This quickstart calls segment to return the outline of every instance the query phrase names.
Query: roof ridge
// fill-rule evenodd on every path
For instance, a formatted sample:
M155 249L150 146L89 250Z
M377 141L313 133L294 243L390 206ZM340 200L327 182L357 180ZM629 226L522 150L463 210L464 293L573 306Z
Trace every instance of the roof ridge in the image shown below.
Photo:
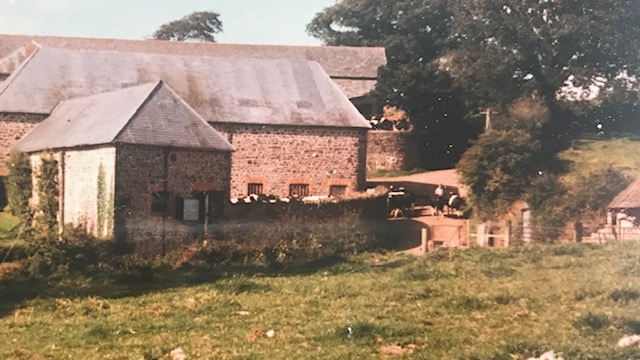
M319 48L321 48L371 50L376 50L385 49L385 46L350 46L328 45L310 45L288 44L264 44L242 43L205 42L207 41L197 42L180 42L167 40L147 39L127 39L111 37L83 37L73 36L51 35L23 34L0 34L0 36L29 37L54 38L61 39L82 39L87 40L110 41L140 42L161 43L173 46L216 46L220 45L225 46L254 46L277 47Z
M157 93L164 83L161 79L157 81L155 86L147 95L142 102L138 105L133 113L122 127L110 142L115 142L118 138L129 126L134 118L139 114L141 110L149 101L153 96ZM143 86L146 84L141 84L139 86ZM123 89L115 91L121 91L125 89ZM146 83L151 84L152 82Z

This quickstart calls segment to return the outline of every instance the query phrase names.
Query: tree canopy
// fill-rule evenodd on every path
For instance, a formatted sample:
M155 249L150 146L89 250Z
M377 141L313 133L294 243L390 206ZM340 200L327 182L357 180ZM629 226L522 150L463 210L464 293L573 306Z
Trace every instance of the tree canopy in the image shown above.
M460 137L477 135L478 126L472 127L470 120L481 123L480 109L509 107L513 102L525 98L540 99L549 110L550 120L541 133L547 142L561 142L563 136L576 131L596 131L586 116L611 94L637 89L637 83L628 80L640 75L640 7L628 0L473 0L343 0L319 12L307 27L308 32L328 45L369 46L386 46L389 64L381 73L375 96L386 102L404 107L411 116L421 137L428 166L436 167L450 165L467 147ZM569 82L576 93L584 95L587 91L577 91L577 87L593 91L594 84L600 84L598 100L579 101L563 95ZM637 108L638 100L626 97L630 108ZM602 118L607 118L607 114L597 114Z
M180 19L161 25L160 28L153 33L152 38L158 40L167 40L178 41L197 40L205 42L216 42L215 34L222 32L222 23L220 19L220 14L213 12L194 12Z

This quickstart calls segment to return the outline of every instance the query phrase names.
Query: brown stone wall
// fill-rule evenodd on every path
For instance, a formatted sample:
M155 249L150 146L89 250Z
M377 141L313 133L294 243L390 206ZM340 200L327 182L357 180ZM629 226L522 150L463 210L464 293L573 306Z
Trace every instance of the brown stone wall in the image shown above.
M201 238L203 231L202 224L186 223L174 219L176 197L194 198L200 191L224 191L224 199L228 200L230 177L230 154L226 152L204 151L127 145L118 145L116 155L116 236L125 237L128 243L134 246L136 253L143 255L158 255L177 248L193 239ZM165 191L170 193L168 216L164 218L163 214L151 214L151 199L155 191Z
M411 132L378 130L373 130L368 132L367 163L367 171L378 170L410 170L420 165L419 161L416 141Z
M283 197L289 195L289 184L309 184L309 195L329 195L330 185L347 186L347 194L365 189L366 142L367 143L366 129L334 128L228 124L217 123L212 126L219 131L232 143L236 150L232 155L231 197L242 197L247 195L248 183L262 183L264 193Z
M32 114L0 113L0 175L6 175L8 171L6 161L8 154L22 136L32 129L35 125L39 123L47 117L48 115Z

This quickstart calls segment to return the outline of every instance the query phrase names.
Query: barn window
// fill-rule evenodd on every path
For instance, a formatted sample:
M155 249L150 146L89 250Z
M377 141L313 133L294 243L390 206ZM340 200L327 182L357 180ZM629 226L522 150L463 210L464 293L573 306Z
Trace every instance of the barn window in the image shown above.
M263 189L263 184L261 183L249 183L248 186L247 195L253 195L251 194L259 195L264 194Z
M290 184L290 188L289 195L292 197L304 197L309 196L309 185L307 184Z
M346 195L347 186L345 185L331 185L329 191L329 196L336 197L342 197Z
M167 213L168 209L169 199L170 193L165 191L160 191L156 192L151 192L151 213L161 215Z

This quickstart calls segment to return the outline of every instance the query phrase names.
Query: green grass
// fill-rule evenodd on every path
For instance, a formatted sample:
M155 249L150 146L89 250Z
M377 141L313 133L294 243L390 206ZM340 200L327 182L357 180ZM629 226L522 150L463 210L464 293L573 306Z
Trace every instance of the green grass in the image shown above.
M458 252L441 252L420 258L399 254L366 254L318 268L293 268L277 271L266 268L198 267L194 265L176 270L168 268L138 268L126 273L112 274L106 271L90 276L70 276L47 281L16 277L0 280L0 359L78 358L125 359L167 359L171 350L181 346L191 359L352 359L379 358L378 349L384 345L417 345L416 351L404 359L524 359L551 350L562 353L565 359L640 359L640 349L618 349L615 344L622 336L640 332L640 242L596 246L573 244L521 247L504 250L475 249ZM272 339L263 335L271 328L276 332Z
M17 219L8 213L6 212L0 212L0 238L1 238L5 237L17 222Z
M367 179L373 178L388 177L396 177L410 175L420 173L427 171L427 170L418 168L410 170L376 170L367 172Z
M633 179L640 178L640 141L636 141L625 138L616 138L618 139L598 140L576 140L571 148L560 153L559 158L567 162L568 168L567 174L564 178L569 184L573 183L578 176L585 176L592 172L611 166L618 168Z

